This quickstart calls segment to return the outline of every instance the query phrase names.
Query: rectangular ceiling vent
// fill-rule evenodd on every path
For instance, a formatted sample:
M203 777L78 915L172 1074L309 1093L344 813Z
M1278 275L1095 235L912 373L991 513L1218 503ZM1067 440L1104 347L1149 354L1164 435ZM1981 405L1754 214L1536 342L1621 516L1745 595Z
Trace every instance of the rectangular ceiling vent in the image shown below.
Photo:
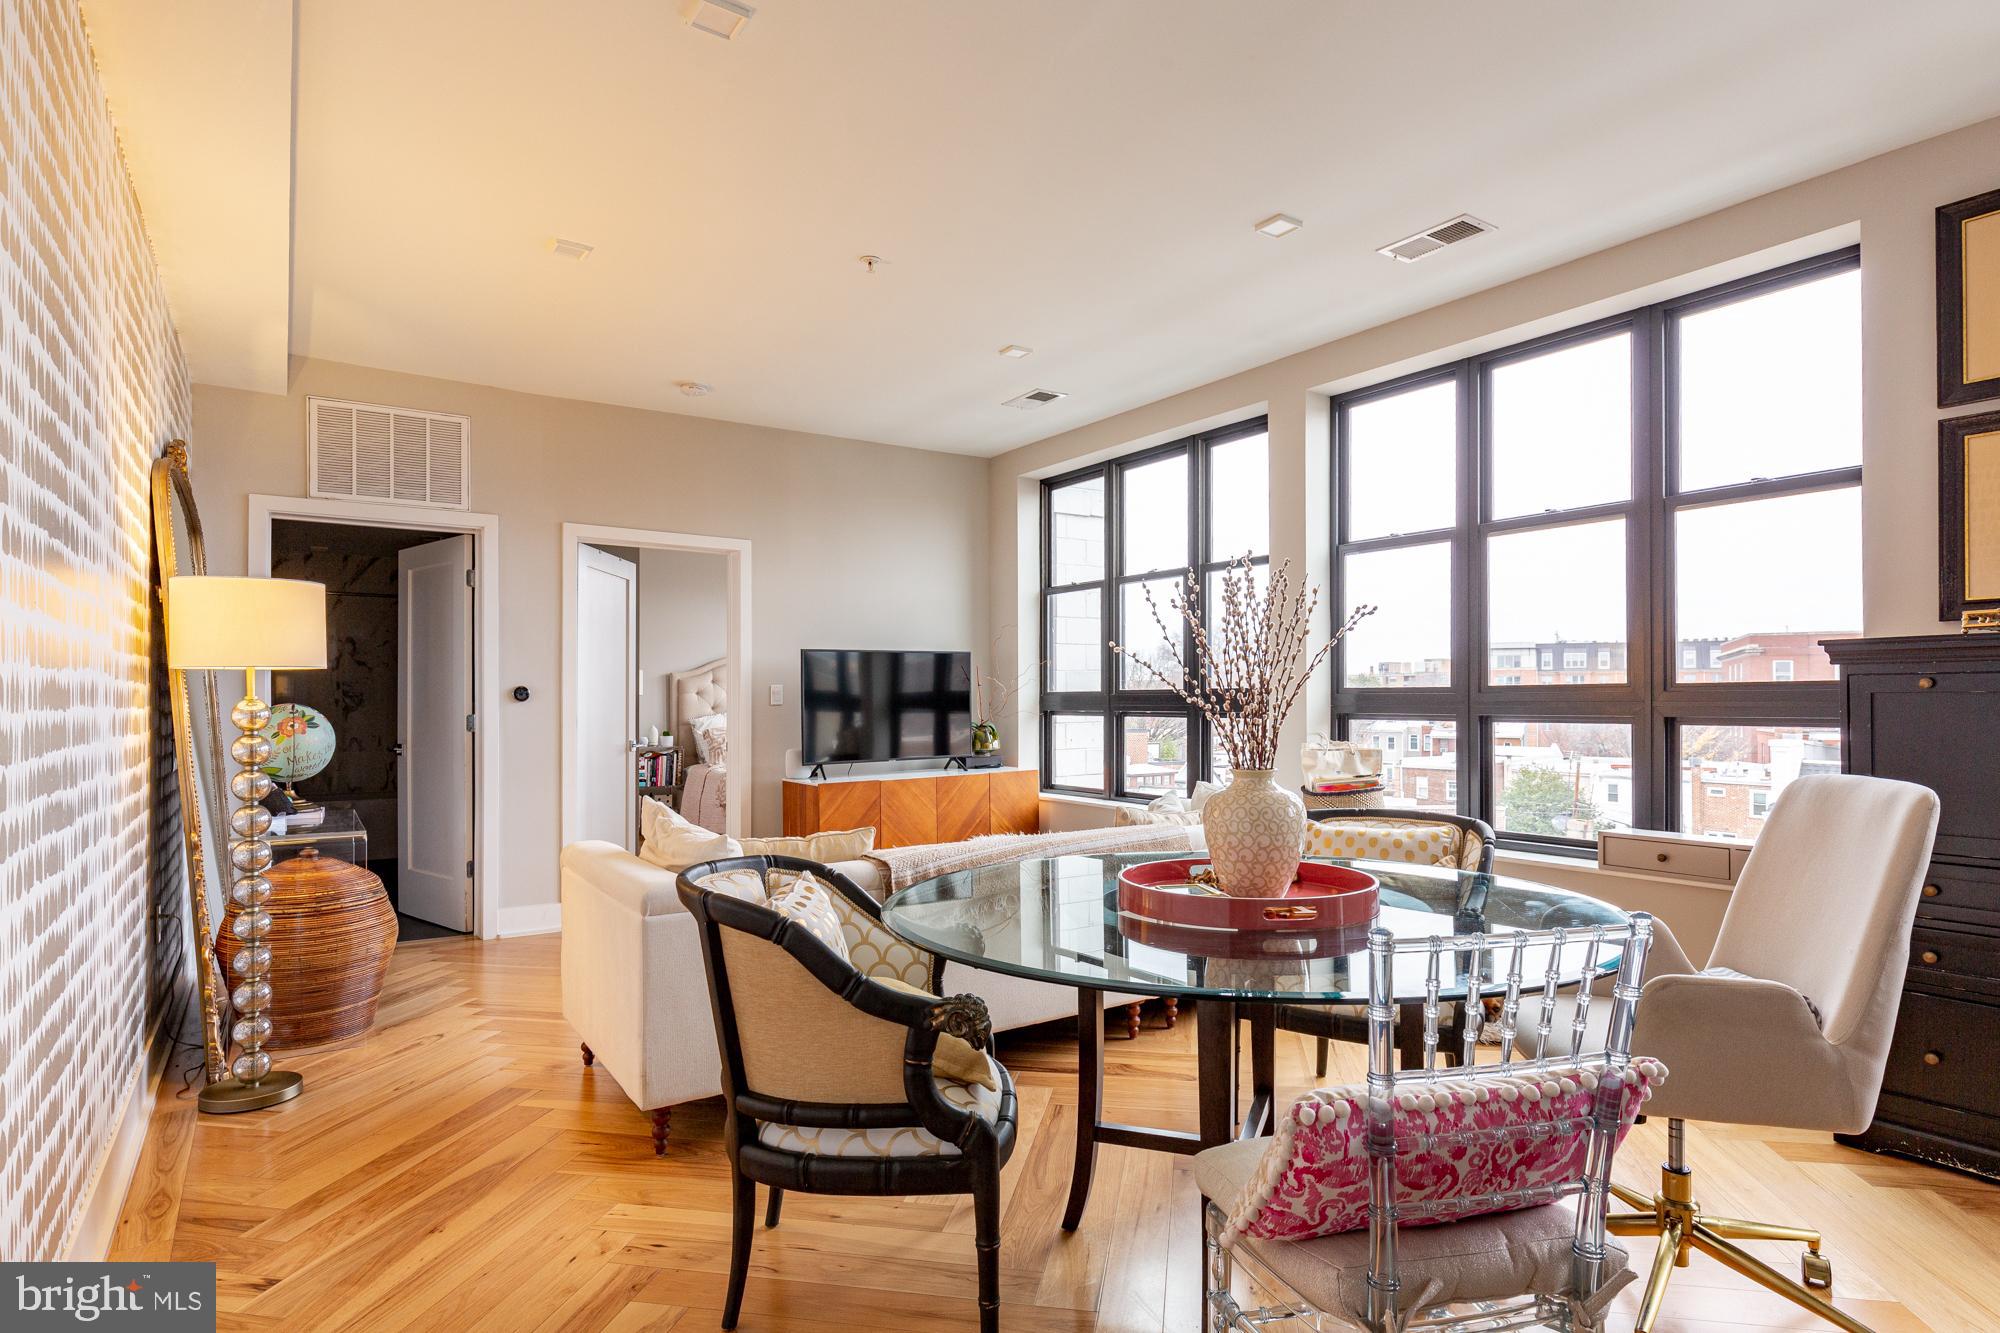
M314 397L309 400L309 495L318 498L357 499L460 509L468 506L469 417Z
M1492 225L1469 215L1460 215L1443 223L1378 249L1378 253L1402 262L1413 262L1448 246L1495 229Z
M1002 405L1022 410L1031 410L1069 396L1061 392L1037 389L1004 401Z

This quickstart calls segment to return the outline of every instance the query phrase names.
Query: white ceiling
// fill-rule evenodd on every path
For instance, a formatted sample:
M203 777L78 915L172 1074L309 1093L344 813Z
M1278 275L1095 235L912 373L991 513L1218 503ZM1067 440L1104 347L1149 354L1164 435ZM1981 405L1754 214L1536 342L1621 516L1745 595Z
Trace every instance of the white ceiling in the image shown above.
M264 0L194 0L207 23L165 26L155 0L85 0L196 379L268 389L285 371L267 329L289 310L289 353L539 392L974 454L992 454L2000 112L2000 4L1941 0L1915 8L1858 0L1689 0L1658 6L1572 0L1422 7L1296 0L1010 0L1005 4L768 0L734 43L682 26L676 0L298 0L291 234L271 236L271 97L241 91L293 73L292 31ZM1465 210L1501 228L1411 267L1374 249ZM238 280L230 257L267 251L289 242L290 292ZM1029 414L998 403L1037 386L1073 396ZM1305 230L1274 241L1251 226L1277 210L1305 219ZM142 27L204 46L197 57L146 48ZM548 252L555 235L598 247L580 263ZM712 397L682 397L680 379L712 383ZM1010 341L1036 349L1018 362L995 355ZM871 277L855 259L866 252L890 261Z

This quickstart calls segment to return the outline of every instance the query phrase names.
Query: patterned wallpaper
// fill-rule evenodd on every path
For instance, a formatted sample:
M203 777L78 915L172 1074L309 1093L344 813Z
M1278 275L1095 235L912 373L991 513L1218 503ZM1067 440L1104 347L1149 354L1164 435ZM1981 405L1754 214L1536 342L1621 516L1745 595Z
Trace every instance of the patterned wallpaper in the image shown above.
M171 797L158 783L147 469L161 444L188 431L191 398L183 359L74 0L8 0L0 6L0 1260L51 1259L64 1252L140 1066L151 1005L162 1002L152 960L155 920L175 911Z

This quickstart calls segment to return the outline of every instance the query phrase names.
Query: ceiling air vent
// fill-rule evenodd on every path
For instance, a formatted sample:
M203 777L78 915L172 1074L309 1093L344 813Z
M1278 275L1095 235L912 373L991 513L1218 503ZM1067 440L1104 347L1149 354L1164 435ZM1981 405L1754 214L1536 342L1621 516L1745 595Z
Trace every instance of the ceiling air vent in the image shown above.
M460 509L467 508L469 417L313 397L309 399L309 495L318 498L357 499Z
M1445 247L1495 229L1492 225L1468 215L1460 215L1434 227L1380 248L1377 252L1401 262L1413 262Z
M1004 401L1001 405L1024 410L1034 409L1069 396L1063 393L1041 389L1036 389Z

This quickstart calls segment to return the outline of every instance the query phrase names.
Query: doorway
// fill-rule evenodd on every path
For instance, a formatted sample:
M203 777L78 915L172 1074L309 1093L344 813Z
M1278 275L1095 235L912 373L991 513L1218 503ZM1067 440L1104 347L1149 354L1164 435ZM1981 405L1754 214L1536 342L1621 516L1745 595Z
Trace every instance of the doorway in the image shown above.
M753 715L749 690L750 543L743 539L565 523L563 531L563 654L562 841L604 840L636 851L642 837L640 814L645 800L661 801L702 826L739 837L749 828Z
M299 782L297 791L311 803L287 821L289 838L361 861L384 883L404 941L468 933L474 924L471 885L473 816L476 788L470 720L474 714L473 537L419 529L275 519L271 526L271 573L321 583L327 588L328 670L272 673L272 701L313 708L332 730L333 744L324 768ZM332 829L351 830L356 835L334 839Z
M463 811L469 835L461 836L455 823L412 822L395 812L397 907L410 907L410 886L427 873L449 876L458 912L434 911L449 932L468 931L485 939L550 930L541 909L502 910L502 828L485 811L500 794L500 687L494 666L500 659L500 518L493 514L365 500L335 500L251 494L244 572L256 577L274 573L274 539L282 523L321 526L336 540L359 540L374 529L405 534L387 541L399 560L403 553L462 533L470 554L470 602L466 602L466 573L456 566L408 569L417 591L429 605L452 607L470 653L470 707L416 709L416 728L403 734L402 776L415 783L395 783L398 800L412 792L451 798L447 811ZM414 873L404 878L404 828L418 832ZM330 690L339 672L295 673L301 688L310 676ZM370 831L367 861L389 861ZM284 699L271 676L262 681L263 699ZM439 858L446 843L471 846L448 861ZM420 736L428 742L420 756L409 743ZM433 621L425 633L434 639L443 629ZM338 742L339 718L328 714ZM456 595L443 596L456 577ZM437 735L419 731L425 720ZM423 835L436 835L427 852ZM463 694L454 684L451 703ZM410 934L423 931L403 921Z
M722 833L726 823L725 766L718 751L727 744L728 558L717 552L581 543L578 553L578 705L582 838L615 842L636 853L643 835L643 807L647 799L665 805L692 822Z

